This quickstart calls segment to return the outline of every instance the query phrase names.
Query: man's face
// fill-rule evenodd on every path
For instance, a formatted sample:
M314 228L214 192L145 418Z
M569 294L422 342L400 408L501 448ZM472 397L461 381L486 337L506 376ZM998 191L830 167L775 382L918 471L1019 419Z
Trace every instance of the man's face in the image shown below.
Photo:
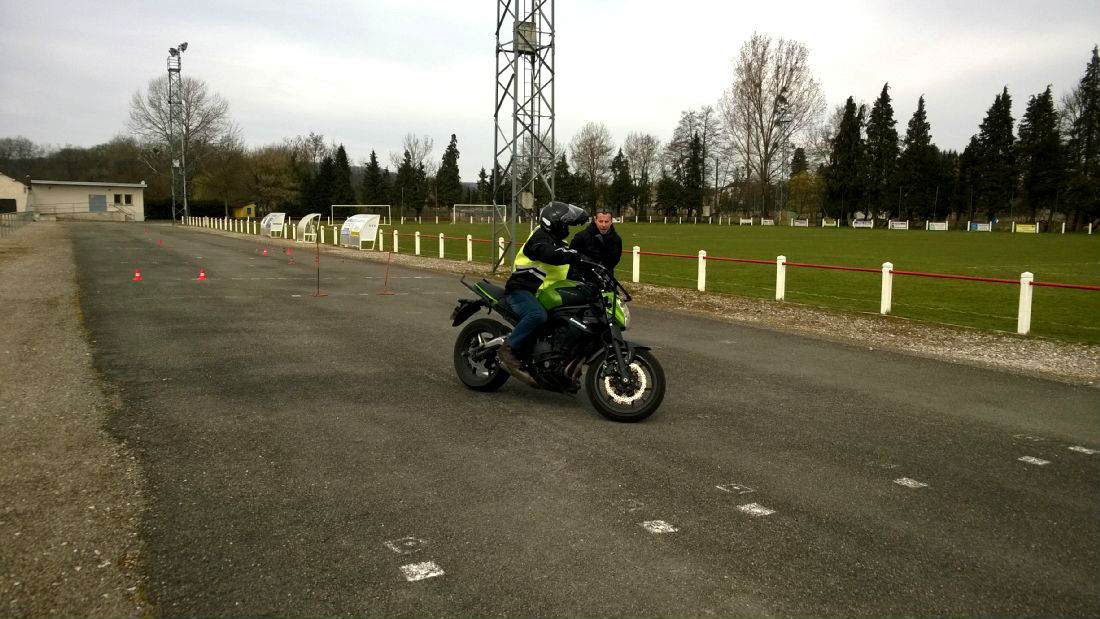
M612 215L608 213L598 213L595 218L595 223L598 229L601 234L607 234L612 224Z

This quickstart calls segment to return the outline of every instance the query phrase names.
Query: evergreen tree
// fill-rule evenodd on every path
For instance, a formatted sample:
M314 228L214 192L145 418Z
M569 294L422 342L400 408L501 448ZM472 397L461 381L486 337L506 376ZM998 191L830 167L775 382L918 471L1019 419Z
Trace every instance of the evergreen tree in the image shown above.
M413 188L413 194L411 200L412 205L415 210L416 216L421 216L422 211L428 203L430 198L429 189L429 181L425 166L422 161L415 168Z
M563 153L556 163L554 168L555 190L555 200L565 202L571 204L578 204L581 200L581 184L577 179L575 175L571 173L565 154Z
M867 177L868 198L874 212L891 211L891 201L896 195L897 168L899 155L898 134L887 83L883 87L879 97L872 106L866 129ZM923 105L922 97L919 107Z
M826 169L826 186L830 203L837 207L841 215L845 216L858 208L863 189L863 178L864 145L862 137L863 109L858 110L851 95L847 100L841 122L837 134L832 141L830 157Z
M406 208L411 210L415 208L417 188L417 171L409 151L404 150L402 163L398 166L391 191L391 204L398 205L400 217L406 216Z
M350 166L346 151L342 144L337 147L333 162L333 181L331 199L331 204L354 204L358 202L352 185Z
M475 196L477 204L484 204L488 202L490 195L492 191L491 182L487 173L484 167L482 167L479 172L476 187L476 192Z
M666 216L674 215L682 203L682 199L683 187L677 180L663 170L657 184L657 195L656 199L658 207Z
M682 183L683 187L682 198L683 205L687 207L691 212L695 212L702 207L704 188L704 170L703 149L701 139L696 131L691 140Z
M629 167L621 148L611 162L612 181L608 191L608 203L615 213L621 214L623 209L633 198L635 189Z
M1063 149L1058 131L1058 121L1050 86L1043 93L1031 97L1019 127L1019 139L1017 143L1017 157L1022 173L1022 195L1034 221L1037 209L1049 209L1047 221L1052 217L1064 175Z
M977 135L973 135L960 157L958 167L958 182L962 207L960 214L965 213L968 221L974 220L976 199L980 197L980 180L979 176L981 153L981 146Z
M335 162L332 155L326 154L321 162L316 176L311 184L308 205L308 212L324 212L330 210L330 205L338 203L333 201L335 193L336 177Z
M808 170L809 166L805 149L802 147L797 147L792 157L790 172L792 178L797 175Z
M448 145L444 151L439 169L436 176L436 183L438 203L449 209L453 204L461 202L463 193L458 163L459 155L456 136L452 134Z
M385 204L387 200L387 195L382 178L382 171L379 165L376 153L372 150L363 174L362 195L363 203L368 204Z
M1017 167L1015 155L1013 128L1014 121L1011 115L1011 99L1006 86L1002 93L997 95L985 118L981 124L978 140L981 146L981 154L978 171L981 205L992 219L998 210L1011 209L1011 201L1014 197L1017 178Z
M1076 224L1081 216L1091 219L1100 218L1100 57L1095 46L1085 73L1074 93L1079 105L1078 113L1069 130L1068 148L1069 172L1068 187Z
M899 159L898 172L899 189L902 197L898 206L897 214L900 219L908 219L912 216L927 217L932 211L933 203L937 198L936 184L938 153L936 149L931 143L930 126L928 122L923 95L919 98L917 108L908 124L906 135L903 141L904 149ZM892 208L887 212L894 212Z

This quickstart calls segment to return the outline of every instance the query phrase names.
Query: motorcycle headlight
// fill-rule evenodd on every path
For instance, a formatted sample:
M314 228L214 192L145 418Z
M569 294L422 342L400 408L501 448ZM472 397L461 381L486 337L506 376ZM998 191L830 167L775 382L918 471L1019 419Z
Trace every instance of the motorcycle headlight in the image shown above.
M626 303L619 301L619 306L621 310L623 317L623 328L625 329L629 328L631 320L631 315L629 307Z

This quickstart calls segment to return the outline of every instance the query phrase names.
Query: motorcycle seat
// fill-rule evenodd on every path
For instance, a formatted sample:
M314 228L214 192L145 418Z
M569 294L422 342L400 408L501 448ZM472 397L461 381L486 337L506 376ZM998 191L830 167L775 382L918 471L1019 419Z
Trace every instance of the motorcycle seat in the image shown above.
M498 303L503 299L506 294L505 288L488 280L483 278L480 281L478 285L486 292L492 296Z

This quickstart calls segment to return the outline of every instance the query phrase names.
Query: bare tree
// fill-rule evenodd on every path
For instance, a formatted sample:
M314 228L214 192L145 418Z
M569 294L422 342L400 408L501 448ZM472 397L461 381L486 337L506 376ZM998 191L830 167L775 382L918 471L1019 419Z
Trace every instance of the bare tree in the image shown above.
M399 168L404 158L404 151L408 152L414 167L418 166L422 164L427 168L430 163L426 160L429 158L434 146L434 141L429 135L417 136L409 132L403 139L403 153L390 153L390 160L395 170Z
M210 93L204 80L184 76L180 82L181 115L179 129L183 136L176 136L177 144L171 145L170 108L168 98L168 77L162 76L151 80L145 94L139 91L132 94L127 129L144 144L146 164L157 174L173 157L181 138L186 155L186 171L197 168L223 138L236 130L230 119L228 102L217 93Z
M614 149L614 145L607 127L601 123L589 122L580 129L574 137L570 144L571 156L575 170L587 179L589 186L589 194L588 199L593 203L589 206L594 206L598 196L598 190L601 185L606 183L609 176L611 155Z
M309 175L316 175L319 171L321 163L325 157L333 153L326 144L323 134L310 133L306 136L301 135L285 140L283 145L295 167L303 166L308 169Z
M644 179L652 179L655 174L661 147L660 141L657 137L650 134L630 132L624 141L623 152L628 162L635 185L639 184Z
M731 148L747 166L749 173L762 183L765 192L778 171L777 159L783 144L811 129L825 109L825 102L819 84L813 77L808 64L808 49L801 43L780 38L775 41L768 35L755 34L742 47L735 64L732 84L724 93L719 105L721 119Z

